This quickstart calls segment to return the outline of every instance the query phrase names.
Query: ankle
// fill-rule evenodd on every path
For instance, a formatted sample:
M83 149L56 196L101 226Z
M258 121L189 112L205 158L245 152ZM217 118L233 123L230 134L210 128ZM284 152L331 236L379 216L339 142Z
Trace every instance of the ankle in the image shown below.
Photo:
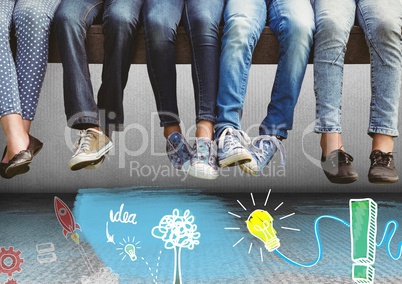
M214 126L213 122L205 120L202 120L197 123L197 127L195 135L196 135L196 138L200 138L203 137L207 138L211 140L213 139L214 132L213 131L213 126Z
M340 150L345 151L344 147L343 146L341 137L340 133L323 133L321 137L320 144L322 151L322 156L326 157L327 156L332 152L336 150Z
M7 137L7 151L5 156L2 162L6 163L7 162L12 159L15 155L19 153L20 151L28 149L29 145L29 137L27 133L23 132L18 135L12 135L11 137Z
M163 134L166 139L170 136L169 135L175 132L177 132L181 134L181 129L179 125L174 125L170 126L165 126L164 129Z
M394 141L392 136L390 136L382 134L373 134L372 148L372 152L375 150L379 150L385 153L388 153L393 151L394 145Z

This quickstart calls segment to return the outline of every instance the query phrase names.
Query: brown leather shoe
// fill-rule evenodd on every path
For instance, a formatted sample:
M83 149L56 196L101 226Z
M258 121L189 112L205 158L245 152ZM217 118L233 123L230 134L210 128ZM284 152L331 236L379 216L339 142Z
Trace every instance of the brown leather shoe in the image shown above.
M34 137L29 134L29 145L27 150L22 150L17 154L7 163L0 163L0 176L4 178L9 179L17 175L26 173L30 170L29 165L32 161L33 157L42 149L43 145L44 144ZM2 161L7 151L7 147L6 147L3 154Z
M379 150L374 150L370 156L371 164L368 175L369 182L377 184L383 184L396 183L399 179L397 172L395 167L393 154L391 152L387 153L383 152Z
M5 173L5 168L6 164L4 163L0 163L0 176L3 178L7 179L9 178Z
M358 179L358 175L352 165L353 157L349 154L342 150L338 149L333 151L327 156L321 158L321 165L324 172L329 181L333 183L345 184L354 182Z
M33 158L42 148L43 146L43 143L36 138L30 135L29 136L29 145L27 151L28 149L31 153Z
M0 176L3 178L9 179L10 178L6 175L5 170L7 166L7 163L4 163L2 162L5 156L7 151L7 147L5 147L0 163Z
M16 175L23 174L29 171L29 166L28 166L32 161L32 155L30 151L28 150L22 150L13 157L6 165L5 170L5 174L8 178L12 178Z

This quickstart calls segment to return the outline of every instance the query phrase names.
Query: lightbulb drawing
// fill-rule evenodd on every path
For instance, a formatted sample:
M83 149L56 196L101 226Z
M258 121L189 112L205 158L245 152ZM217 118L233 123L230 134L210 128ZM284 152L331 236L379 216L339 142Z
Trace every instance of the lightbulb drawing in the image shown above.
M131 261L136 261L137 259L137 257L135 253L135 246L132 244L127 244L124 249L125 253L130 257Z
M266 249L271 252L280 247L280 239L276 236L277 232L273 227L273 223L274 219L267 211L258 209L253 211L245 222L250 233L254 236L259 239L263 242Z
M280 245L280 241L276 235L276 231L273 227L273 218L271 214L266 210L259 209L255 209L252 213L248 215L248 218L232 212L227 213L239 219L243 219L242 224L246 223L246 226L249 232L263 243L266 249L270 252L276 252ZM280 217L279 220L281 223L286 222L285 219L290 220L287 218L294 216L296 212ZM284 226L279 227L284 230L299 231L301 229ZM266 207L271 193L271 189L269 189L266 197L263 206ZM236 230L241 231L241 226L237 227L225 227L224 230ZM243 235L237 242L233 244L233 248L237 246L246 238ZM237 202L246 213L249 210L238 199ZM273 210L275 214L280 207L285 203L281 201ZM259 250L261 261L262 263L264 261L263 254L263 250L262 245ZM257 206L254 197L253 193L249 193L254 207ZM251 253L253 246L253 242L251 242L249 246L248 253L249 255Z
M122 246L115 249L122 252L119 253L119 255L123 256L122 259L123 260L128 256L133 262L137 260L136 250L141 249L138 245L140 242L141 241L135 242L135 238L134 236L130 242L130 237L127 237L127 241L124 237L123 240L123 242L119 242L119 244Z

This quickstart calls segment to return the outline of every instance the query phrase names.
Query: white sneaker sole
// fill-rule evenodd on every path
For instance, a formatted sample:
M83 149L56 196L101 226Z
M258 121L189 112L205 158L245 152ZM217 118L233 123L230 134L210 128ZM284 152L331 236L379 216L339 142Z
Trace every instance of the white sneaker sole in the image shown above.
M91 156L85 155L87 156L78 156L74 157L70 160L68 164L69 168L73 171L79 170L87 167L88 166L95 166L101 162L104 157L114 146L112 142L110 142L104 146L96 155Z
M239 164L247 163L252 161L252 157L250 153L246 150L242 150L244 151L236 151L238 152L224 159L220 160L219 161L219 167L230 167Z
M258 167L254 161L250 161L252 162L240 164L239 167L246 173L252 175L257 175L259 171L258 172Z
M194 177L202 179L210 180L214 180L218 178L219 174L219 172L215 170L211 167L204 164L194 164L196 165L191 165L188 171L188 174Z

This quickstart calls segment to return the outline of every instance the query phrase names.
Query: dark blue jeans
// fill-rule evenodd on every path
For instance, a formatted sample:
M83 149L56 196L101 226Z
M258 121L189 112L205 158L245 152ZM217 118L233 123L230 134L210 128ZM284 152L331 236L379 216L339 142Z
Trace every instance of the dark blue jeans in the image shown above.
M124 122L123 103L123 91L127 82L135 36L139 25L140 13L144 0L70 0L62 2L57 11L54 20L63 68L64 103L68 126L77 129L85 128L89 125L100 126L100 111L104 112L105 122L104 131L109 134L109 129L119 130ZM95 19L101 16L103 11L104 53L104 61L102 75L102 83L98 95L98 104L95 103L88 65L88 60L85 45L86 32Z
M175 52L174 44L178 26L183 14L183 24L189 36L192 49L192 75L195 99L196 121L205 120L214 122L216 115L215 109L218 86L220 46L219 42L219 25L221 21L224 4L224 0L186 0L147 0L144 5L143 15L147 49L147 64L149 76L155 97L157 108L162 126L178 125L180 122L177 104L176 81Z

